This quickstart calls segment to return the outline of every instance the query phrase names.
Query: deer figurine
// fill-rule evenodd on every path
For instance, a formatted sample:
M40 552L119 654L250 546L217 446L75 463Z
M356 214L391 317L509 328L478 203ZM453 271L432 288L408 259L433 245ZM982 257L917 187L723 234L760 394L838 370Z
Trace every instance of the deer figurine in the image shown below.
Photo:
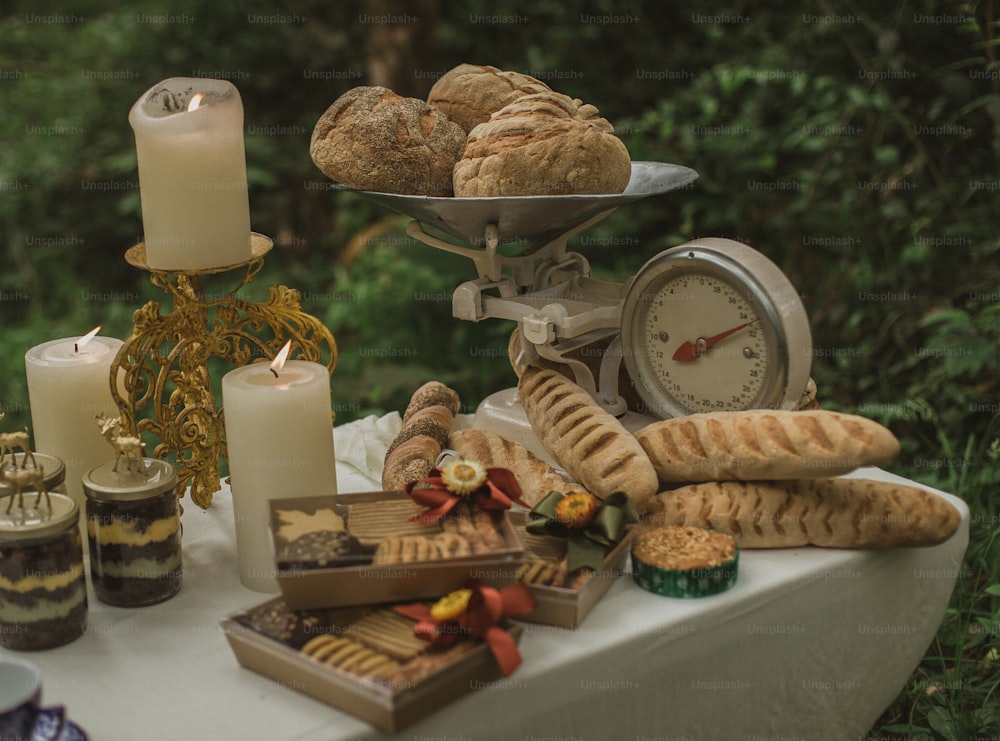
M33 466L37 466L33 452L31 451L29 435L27 426L22 432L16 432L0 433L0 468L2 468L8 452L9 452L15 468L17 467L16 462L15 448L20 448L24 453L21 464L22 469L26 467L27 462L30 458ZM6 412L0 412L0 421L5 417Z
M124 456L129 470L133 459L139 463L140 471L142 470L142 460L145 455L145 445L139 437L123 436L117 431L120 426L120 420L116 418L110 418L103 414L96 416L102 435L115 449L116 455L115 463L112 470L117 473L119 460Z
M23 510L23 488L34 489L37 493L35 507L37 508L44 493L49 508L51 503L44 479L44 469L39 466L28 469L5 470L0 465L0 483L12 486L14 491L10 497L5 513L10 514L15 497L18 499L18 506Z

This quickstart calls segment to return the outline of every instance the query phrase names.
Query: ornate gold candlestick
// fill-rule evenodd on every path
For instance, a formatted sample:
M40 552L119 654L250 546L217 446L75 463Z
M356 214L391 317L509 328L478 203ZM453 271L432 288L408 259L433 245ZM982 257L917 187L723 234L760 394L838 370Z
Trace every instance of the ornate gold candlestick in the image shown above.
M211 504L212 494L220 489L220 459L227 456L223 410L216 405L207 363L214 356L239 367L255 360L268 360L289 339L299 358L325 364L332 375L338 355L333 334L317 319L301 310L301 293L284 286L269 286L267 301L255 302L234 295L252 280L263 266L263 257L274 245L269 238L255 233L251 235L251 260L225 268L185 271L164 271L150 268L146 262L144 244L135 245L126 252L127 263L150 272L150 280L174 299L171 312L161 315L161 303L152 300L133 313L133 333L123 345L111 367L111 391L121 413L123 433L138 435L149 431L160 439L151 455L163 459L175 452L180 491L189 486L193 502L206 509ZM202 289L201 276L243 270L238 285L230 291L211 296Z

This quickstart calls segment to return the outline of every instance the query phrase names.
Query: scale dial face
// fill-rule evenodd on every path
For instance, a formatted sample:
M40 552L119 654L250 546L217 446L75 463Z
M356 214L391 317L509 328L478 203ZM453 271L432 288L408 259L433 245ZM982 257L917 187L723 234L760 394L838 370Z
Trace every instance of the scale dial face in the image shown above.
M641 269L628 289L622 312L622 339L624 358L631 380L650 413L665 419L694 413L761 408L793 408L806 386L811 368L812 348L807 316L797 292L777 266L754 249L733 240L703 239L658 254Z

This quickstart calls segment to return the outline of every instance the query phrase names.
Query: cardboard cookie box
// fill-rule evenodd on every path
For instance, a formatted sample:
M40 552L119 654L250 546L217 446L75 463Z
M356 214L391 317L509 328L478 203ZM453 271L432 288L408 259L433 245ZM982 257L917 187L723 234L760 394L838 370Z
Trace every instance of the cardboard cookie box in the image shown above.
M407 521L412 515L425 511L401 490L293 498L270 501L271 521L279 587L287 606L293 610L373 604L435 598L462 587L468 579L477 579L494 588L515 583L524 549L505 512L489 513L494 527L491 544L478 543L459 552L440 552L428 559L424 539L431 540L444 530L461 534L454 523L426 525ZM394 563L373 563L378 545L391 536L406 536L405 549L393 555ZM338 533L342 547L338 552L331 545L332 533Z
M518 620L569 628L577 627L618 577L623 575L635 531L635 527L629 527L616 544L607 551L602 571L589 571L589 575L569 576L569 586L535 583L529 575L532 568L544 581L545 575L541 571L545 568L555 571L566 550L565 540L553 536L525 533L524 526L530 520L527 512L510 512L508 517L525 548L524 563L519 569L538 603L536 609Z
M244 667L315 698L390 732L405 728L476 688L502 678L497 662L486 643L462 639L446 649L436 649L413 635L414 622L385 606L346 607L323 610L291 611L280 597L222 619L221 625L238 662ZM524 627L517 623L507 623L506 630L518 642Z

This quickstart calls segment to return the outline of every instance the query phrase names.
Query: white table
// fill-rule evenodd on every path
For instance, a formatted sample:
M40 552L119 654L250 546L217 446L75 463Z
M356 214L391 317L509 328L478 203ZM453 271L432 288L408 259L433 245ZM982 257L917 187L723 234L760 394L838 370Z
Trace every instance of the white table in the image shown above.
M742 553L738 585L724 594L698 600L672 600L645 592L628 579L619 580L576 631L529 624L520 643L525 662L509 679L484 687L396 736L408 739L495 740L528 739L858 739L902 688L930 644L946 608L968 541L969 511L961 500L938 491L962 512L962 527L948 542L931 548L873 552L806 548ZM91 591L89 629L79 641L51 651L17 655L35 662L44 674L43 704L65 704L69 716L99 741L154 741L158 739L215 739L321 741L389 738L366 723L239 666L220 628L219 618L269 599L240 585L234 551L234 529L229 491L225 486L207 512L184 500L184 587L173 599L152 607L125 610L101 604ZM379 485L345 464L338 467L340 492L378 490ZM877 469L858 471L858 475L903 481Z

